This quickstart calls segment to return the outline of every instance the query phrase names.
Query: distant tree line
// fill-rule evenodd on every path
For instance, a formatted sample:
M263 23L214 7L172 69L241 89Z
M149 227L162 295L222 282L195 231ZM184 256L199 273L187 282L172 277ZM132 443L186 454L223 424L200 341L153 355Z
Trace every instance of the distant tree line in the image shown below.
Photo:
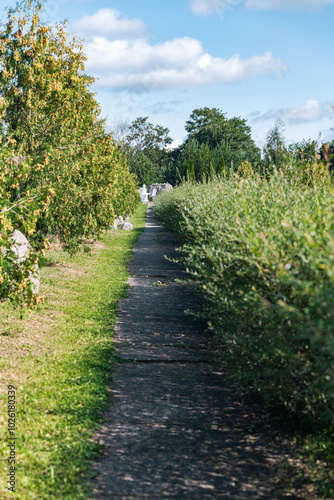
M226 114L217 108L204 107L193 111L185 125L187 136L183 143L175 149L169 148L172 142L168 128L150 123L147 117L139 117L130 124L118 123L114 132L115 139L126 158L131 172L135 174L139 185L149 185L155 182L168 182L175 185L186 179L196 181L203 181L211 178L217 174L228 176L248 168L262 175L270 175L274 168L280 169L289 162L294 164L294 168L305 168L313 162L316 156L324 162L330 171L334 170L334 140L329 144L323 144L320 148L315 140L296 142L286 147L282 125L277 124L268 132L262 154L251 136L251 129L246 120L239 117L227 118Z

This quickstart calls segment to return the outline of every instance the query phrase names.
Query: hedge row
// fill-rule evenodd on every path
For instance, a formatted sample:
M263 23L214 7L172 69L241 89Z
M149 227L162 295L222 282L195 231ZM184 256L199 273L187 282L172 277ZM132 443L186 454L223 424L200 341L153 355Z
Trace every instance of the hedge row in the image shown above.
M198 281L207 299L204 314L213 331L224 339L225 349L223 355L240 383L250 390L259 392L267 403L281 404L304 421L333 424L334 394L334 245L333 189L329 182L316 183L311 187L300 186L281 174L276 174L268 181L255 176L246 180L232 179L193 185L185 184L159 197L155 206L155 212L161 221L184 236L185 264Z

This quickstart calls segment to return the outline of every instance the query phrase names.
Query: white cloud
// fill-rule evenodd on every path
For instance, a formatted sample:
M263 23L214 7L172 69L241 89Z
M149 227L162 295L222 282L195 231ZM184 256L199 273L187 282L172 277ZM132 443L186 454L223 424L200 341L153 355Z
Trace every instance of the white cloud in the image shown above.
M77 33L85 37L89 37L97 33L101 36L111 39L133 39L148 36L149 33L147 28L141 20L137 19L130 20L121 18L121 13L111 8L99 9L95 14L85 16L79 20L73 21L71 25Z
M254 76L265 74L274 77L281 77L287 69L285 63L268 52L245 59L238 55L227 58L214 57L205 51L200 41L190 37L177 38L161 43L151 44L147 35L149 31L145 25L139 20L123 19L120 13L112 9L101 9L91 16L86 16L72 24L76 31L86 38L85 47L85 52L87 56L86 70L99 77L97 86L108 89L126 89L141 93L147 92L151 89L163 89L182 88L211 85L217 83L233 83L248 79Z
M330 102L322 102L316 99L310 98L302 105L298 107L275 109L271 109L264 113L256 112L250 115L251 120L255 123L270 120L281 121L285 124L300 124L310 122L316 122L321 120L324 118L329 118L332 113L332 106Z
M185 139L185 138L183 139L177 139L173 140L173 141L169 146L168 144L167 149L171 150L174 149L175 149L182 145Z
M266 10L275 9L295 9L299 8L308 7L315 9L318 9L327 5L328 4L334 4L334 0L246 0L246 6L250 8L257 9L268 9Z
M186 37L166 42L162 44L150 45L145 39L133 40L120 40L110 41L102 37L96 37L86 45L86 54L88 58L87 69L112 71L112 73L119 71L128 71L135 74L138 71L163 70L171 67L178 68L182 68L190 61L194 61L201 57L203 50L199 41Z
M101 37L96 37L86 45L87 65L87 70L92 73L100 75L99 85L108 88L118 89L142 87L146 89L168 89L210 85L218 82L233 83L248 79L256 75L265 74L275 77L281 77L287 69L286 63L275 57L269 52L259 56L254 56L248 59L242 59L239 55L235 55L228 59L213 57L204 51L200 41L187 37L179 38L159 44L151 45L145 40L122 40L110 41Z
M233 6L237 3L240 3L240 0L189 0L189 4L191 11L196 14L203 15L214 15L219 13L225 9Z

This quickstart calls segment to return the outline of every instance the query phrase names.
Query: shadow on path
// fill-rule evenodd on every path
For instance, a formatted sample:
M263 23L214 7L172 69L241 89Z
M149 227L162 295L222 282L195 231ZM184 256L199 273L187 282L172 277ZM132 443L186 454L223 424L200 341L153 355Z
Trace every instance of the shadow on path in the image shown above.
M105 425L95 436L95 440L105 445L105 453L95 465L94 500L111 499L161 498L176 499L211 499L286 498L281 489L279 477L289 464L293 467L291 446L276 441L267 428L254 432L250 410L234 393L233 389L214 362L211 346L214 340L203 324L194 320L183 311L195 307L200 299L187 284L176 282L185 273L176 265L163 256L176 257L175 247L179 244L176 237L157 224L149 205L146 227L135 247L130 266L130 290L128 298L121 302L115 336L119 361L115 369L111 388L113 404L105 414Z

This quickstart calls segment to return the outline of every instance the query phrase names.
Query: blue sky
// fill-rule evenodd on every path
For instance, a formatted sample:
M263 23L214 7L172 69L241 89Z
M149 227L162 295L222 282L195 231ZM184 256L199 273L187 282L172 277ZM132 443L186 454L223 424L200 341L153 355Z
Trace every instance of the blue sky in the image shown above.
M334 34L334 0L75 0L48 0L43 18L50 23L68 18L70 31L83 38L87 57L87 73L98 78L93 88L110 127L122 121L130 122L138 116L148 116L151 122L168 127L176 146L185 136L184 125L193 109L207 106L220 108L228 117L239 116L248 120L254 140L262 148L268 130L278 121L282 121L287 142L318 138L321 132L321 142L334 139L333 83L334 79ZM0 6L14 5L14 0L0 0Z

